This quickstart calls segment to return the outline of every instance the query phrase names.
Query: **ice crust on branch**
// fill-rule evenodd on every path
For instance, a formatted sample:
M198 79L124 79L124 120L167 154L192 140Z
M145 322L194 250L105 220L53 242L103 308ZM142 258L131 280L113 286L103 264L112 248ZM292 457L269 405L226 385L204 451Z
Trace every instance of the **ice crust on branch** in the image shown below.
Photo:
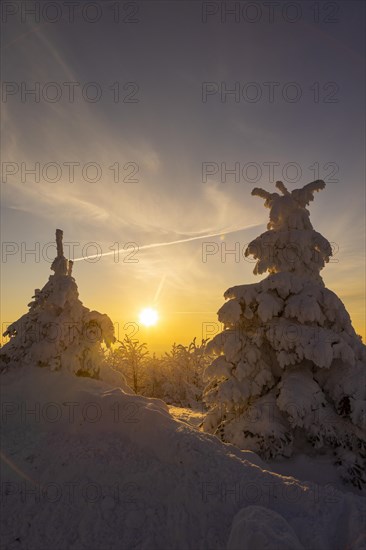
M275 186L281 191L282 196L277 193L270 193L260 188L253 189L252 195L265 199L264 206L270 209L270 219L267 225L267 231L252 241L245 252L246 256L252 255L257 261L254 270L255 275L267 272L274 273L286 271L300 274L305 273L313 278L318 278L321 270L332 254L331 245L323 236L314 230L310 221L310 213L306 207L314 198L314 193L324 188L326 184L321 180L317 180L301 188L289 192L283 183L278 181Z
M257 258L254 274L268 272L267 277L257 283L234 286L225 292L226 303L219 309L218 318L225 328L207 344L207 352L218 355L204 373L208 382L204 397L210 409L204 423L204 429L219 436L224 440L259 453L265 459L291 455L302 446L334 450L344 478L359 486L365 482L366 426L366 348L352 326L351 319L344 305L335 293L326 288L319 272L331 255L330 243L313 229L306 206L313 200L315 192L325 188L324 181L319 180L289 192L281 181L276 184L282 195L258 188L251 193L265 199L265 206L271 210L267 231L249 244L246 253ZM283 253L291 244L297 251L291 262Z
M50 268L54 273L42 289L36 289L32 300L28 305L30 310L15 322L10 325L3 334L11 339L0 349L0 369L5 370L17 365L31 364L49 368L53 370L66 369L78 375L93 377L99 377L100 369L103 364L103 352L102 343L108 347L115 341L113 323L107 315L87 309L79 299L78 289L75 280L72 276L72 270L73 262L64 257L62 238L64 233L58 228L56 234L57 255Z

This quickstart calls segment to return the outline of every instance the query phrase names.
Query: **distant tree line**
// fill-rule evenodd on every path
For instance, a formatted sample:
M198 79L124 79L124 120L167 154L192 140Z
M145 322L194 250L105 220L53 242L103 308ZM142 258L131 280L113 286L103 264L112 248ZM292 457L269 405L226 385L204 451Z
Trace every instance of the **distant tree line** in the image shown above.
M207 339L197 343L195 337L188 346L174 343L170 351L158 357L155 353L150 354L146 343L142 343L126 336L122 341L117 340L117 345L111 349L107 351L106 361L113 368L123 374L130 387L138 394L162 399L169 404L174 404L180 406L193 406L197 403L202 401L203 392L205 384L203 380L203 372L213 359L206 352Z

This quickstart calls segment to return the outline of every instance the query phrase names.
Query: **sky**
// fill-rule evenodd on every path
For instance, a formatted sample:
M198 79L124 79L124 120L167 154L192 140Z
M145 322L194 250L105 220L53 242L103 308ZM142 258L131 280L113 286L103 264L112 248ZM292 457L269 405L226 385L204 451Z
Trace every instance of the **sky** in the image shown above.
M65 2L4 2L2 9L2 96L1 107L2 167L1 214L2 265L2 322L5 326L25 313L34 289L43 287L50 274L55 228L62 228L68 257L98 256L76 262L73 271L84 306L109 314L121 339L125 333L147 343L157 354L168 350L173 342L187 344L193 337L206 338L220 331L216 313L224 301L223 292L233 285L257 282L263 277L253 275L254 262L242 256L248 242L264 231L269 217L262 200L250 195L256 185L274 191L274 181L281 179L290 190L322 177L327 185L310 206L312 225L332 243L334 257L321 273L327 286L338 294L348 309L357 332L365 338L365 119L364 28L365 4L361 1L321 2L247 2L151 1L133 2L74 2L74 13ZM160 320L156 326L147 328L138 323L139 312L146 307L157 308ZM239 249L239 258L228 252Z

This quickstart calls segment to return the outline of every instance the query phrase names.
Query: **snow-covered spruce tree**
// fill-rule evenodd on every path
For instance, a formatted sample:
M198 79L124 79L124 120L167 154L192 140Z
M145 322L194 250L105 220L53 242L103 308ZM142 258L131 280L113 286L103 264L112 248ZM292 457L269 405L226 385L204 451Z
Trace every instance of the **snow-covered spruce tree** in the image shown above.
M0 368L2 372L18 365L30 364L41 367L47 367L52 370L67 369L77 375L98 378L101 365L103 364L103 342L108 348L115 341L113 324L109 317L96 311L91 311L82 304L78 297L78 289L74 279L71 274L73 263L64 257L62 240L63 232L57 228L56 233L57 256L50 267L54 272L42 290L36 289L33 301L29 305L29 311L18 320L10 325L4 335L11 338L0 350Z
M241 448L253 450L266 459L282 456L291 456L294 452L305 451L310 445L320 453L332 448L343 477L360 487L365 481L365 472L366 348L352 326L350 318L342 302L335 293L326 288L319 273L332 254L330 243L313 229L306 206L314 199L314 192L325 188L324 181L318 180L290 193L281 181L276 184L282 195L255 188L251 194L265 199L265 206L270 209L270 220L266 231L248 245L245 254L256 258L255 274L270 273L259 283L238 286L228 289L224 296L228 300L217 313L225 329L208 344L208 352L218 355L204 373L208 384L203 398L210 409L204 421L204 429Z

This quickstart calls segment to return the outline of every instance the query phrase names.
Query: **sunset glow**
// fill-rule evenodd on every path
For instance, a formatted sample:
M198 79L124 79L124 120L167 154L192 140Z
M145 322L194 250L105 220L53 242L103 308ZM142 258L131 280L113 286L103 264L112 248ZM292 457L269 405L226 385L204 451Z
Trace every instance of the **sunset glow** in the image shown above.
M217 315L225 290L235 285L256 283L263 277L253 274L253 259L244 255L247 244L265 230L268 217L261 204L249 195L255 186L274 190L275 180L281 180L292 190L320 177L328 184L311 207L312 225L333 244L333 256L321 273L326 285L343 300L357 332L365 338L365 240L363 87L349 85L359 81L362 68L362 30L354 31L362 20L353 9L341 14L343 19L320 28L315 21L239 23L231 15L223 22L219 11L202 24L196 2L174 2L171 8L152 2L141 3L139 22L121 26L111 21L111 3L99 3L105 10L98 23L37 24L30 14L24 24L19 13L10 17L2 35L7 58L5 81L9 82L2 106L3 142L3 175L1 217L3 248L2 280L7 289L2 295L1 316L4 327L21 316L34 291L51 274L50 267L55 255L53 237L56 226L65 230L65 257L76 260L73 273L79 284L81 301L112 317L119 340L133 329L135 338L146 341L152 351L163 354L175 341L187 344L194 338L211 338L221 330ZM141 309L154 306L158 294L159 311L165 311L153 330L138 320ZM297 63L294 56L319 58L318 63ZM311 6L323 3L304 3L303 18L311 16ZM124 52L118 63L110 52ZM211 34L218 23L219 41ZM257 45L247 60L243 52L250 52ZM89 38L96 31L99 40ZM164 40L155 40L164 31ZM147 56L145 43L152 48Z
M157 311L151 308L146 308L141 311L141 312L139 316L139 320L141 324L147 327L156 325L158 321L158 315Z
M361 549L365 528L362 498L366 495L365 424L366 328L365 77L366 1L137 1L66 1L8 0L0 8L2 78L0 108L1 161L0 210L1 249L0 364L2 423L0 458L4 504L0 518L0 547L22 550L47 547L104 550L205 549ZM256 499L246 494L252 484Z

